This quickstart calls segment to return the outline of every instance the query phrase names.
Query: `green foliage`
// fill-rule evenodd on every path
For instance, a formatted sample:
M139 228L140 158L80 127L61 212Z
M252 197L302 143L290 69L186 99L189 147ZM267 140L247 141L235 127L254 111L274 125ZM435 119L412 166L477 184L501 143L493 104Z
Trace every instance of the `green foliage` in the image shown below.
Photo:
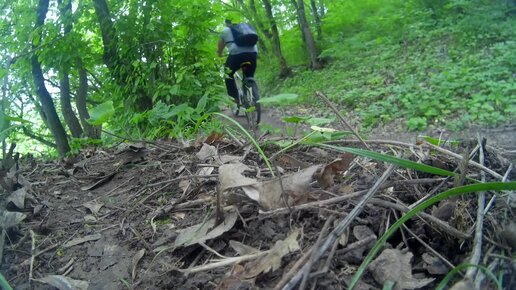
M301 100L321 106L321 113L325 115L321 104L312 98L314 90L322 90L334 101L344 107L344 112L352 111L361 118L362 128L366 129L398 119L404 119L408 130L423 130L430 126L441 126L456 130L472 124L494 126L510 122L516 117L516 88L512 80L516 63L516 31L511 28L516 26L516 18L507 16L505 2L499 1L474 3L470 1L372 1L334 1L328 4L328 9L323 28L325 35L324 47L321 56L329 60L327 69L320 71L297 70L295 77L279 82L265 82L264 89L266 95L278 92L290 92L299 94ZM258 78L269 79L267 75Z
M1 272L0 275L0 288L4 289L5 290L13 290L13 289L5 278L2 274Z
M90 110L90 117L89 122L93 125L101 125L104 123L109 121L114 114L115 110L113 106L113 101L107 101L103 103L98 105Z

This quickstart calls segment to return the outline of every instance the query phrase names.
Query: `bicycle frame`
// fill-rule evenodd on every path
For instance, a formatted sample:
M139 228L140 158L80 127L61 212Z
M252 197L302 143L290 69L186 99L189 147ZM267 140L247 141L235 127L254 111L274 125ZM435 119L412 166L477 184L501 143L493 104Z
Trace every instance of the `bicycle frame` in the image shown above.
M256 127L260 119L260 108L257 108L258 104L256 104L258 97L254 95L253 89L253 85L256 86L256 84L253 78L242 78L238 72L235 72L234 78L236 82L238 82L237 86L239 94L239 103L243 106L244 110L249 128L254 130ZM244 67L241 68L244 69Z

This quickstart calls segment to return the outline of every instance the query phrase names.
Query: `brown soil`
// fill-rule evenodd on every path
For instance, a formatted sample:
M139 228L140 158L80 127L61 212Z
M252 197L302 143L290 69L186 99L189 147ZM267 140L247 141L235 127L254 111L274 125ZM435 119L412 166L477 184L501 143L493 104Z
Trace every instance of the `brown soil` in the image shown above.
M129 145L125 144L109 149L92 148L84 151L76 157L61 161L44 162L25 157L3 179L12 181L13 185L0 193L0 207L2 214L20 212L26 216L20 224L3 228L6 232L0 271L15 289L56 289L39 280L50 275L61 275L88 283L88 289L273 289L309 248L319 248L341 221L347 217L365 194L386 170L387 164L356 156L350 168L337 168L342 164L334 161L343 156L331 151L300 146L279 157L273 165L275 172L286 178L311 165L321 165L320 169L306 191L285 191L292 205L273 212L259 211L260 204L243 197L244 191L237 187L229 191L240 197L235 204L226 196L221 203L226 206L234 204L239 213L236 222L210 239L184 246L176 243L182 230L193 225L203 225L217 214L216 198L220 183L219 169L222 163L223 156L235 156L248 166L245 175L260 181L274 179L255 148L238 146L236 140L227 136L212 135L211 139L192 142L160 142ZM401 216L400 205L412 205L430 193L441 192L453 186L454 180L406 169L398 168L380 187L374 198L352 222L334 244L334 251L326 250L320 259L314 259L310 277L307 281L309 289L346 289L353 275L376 239ZM389 239L386 248L402 249L409 254L394 251L396 257L412 257L407 263L388 260L383 268L399 267L409 276L400 280L421 283L426 279L434 278L421 289L433 289L450 269L446 262L457 265L467 260L473 250L471 234L476 219L477 197L470 194L453 201L452 205L443 203L425 212L443 220L458 232L471 237L463 239L428 220L428 216L407 221L407 226ZM498 197L485 218L482 265L494 265L495 275L502 273L505 289L516 288L514 269L507 255L514 243L514 229L505 223L514 219L514 204L509 202L510 193ZM233 246L236 241L260 251L267 251L282 243L296 229L299 233L296 240L299 248L294 247L273 255L243 261L238 265L214 266L205 271L185 274L185 270L243 255ZM451 170L459 167L458 160L421 146L410 150L403 146L376 144L373 150L389 154L399 153L406 158ZM510 164L498 147L487 146L486 165L503 176ZM369 269L356 289L382 289L381 271ZM211 143L217 150L216 155L205 158L199 156L203 142ZM26 192L21 208L8 199L18 187ZM467 177L480 179L479 170L470 166ZM265 148L268 157L277 152L280 148L270 145ZM326 169L329 173L330 184L320 181ZM482 288L494 286L489 279L483 279ZM439 259L432 250L438 252L444 259ZM487 193L487 201L491 200L493 193ZM460 154L465 148L453 148ZM265 114L264 121L273 118ZM488 174L488 180L497 180ZM335 201L323 204L333 197Z

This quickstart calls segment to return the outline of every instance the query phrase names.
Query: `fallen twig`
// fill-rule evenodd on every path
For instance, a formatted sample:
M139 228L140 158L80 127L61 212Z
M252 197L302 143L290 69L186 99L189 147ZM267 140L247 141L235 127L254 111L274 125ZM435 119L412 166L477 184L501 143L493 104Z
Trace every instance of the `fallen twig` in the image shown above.
M421 244L431 252L437 257L443 261L451 269L455 268L455 266L438 252L420 238L406 226L404 225L401 226L414 238Z
M324 253L328 248L332 246L334 242L338 239L349 226L354 219L360 214L365 207L368 202L377 191L380 187L394 171L395 165L391 164L384 173L377 181L373 186L354 208L337 226L329 235L325 241L319 249L315 249L316 253L313 259L318 260ZM299 282L303 278L304 268L309 265L305 265L283 288L285 290L289 289L293 289Z
M422 212L417 215L417 216L424 220L426 219L434 224L442 230L451 235L460 239L468 239L472 237L467 234L462 232L451 226L448 223L441 220L432 215ZM370 200L371 205L372 204L393 209L398 210L404 213L408 212L411 209L406 206L398 203L394 203L387 201L375 198Z
M32 242L31 245L31 254L29 272L29 276L28 283L30 289L31 282L33 278L33 269L35 257L35 235L32 229L29 229Z
M338 110L333 104L325 95L324 93L317 91L314 93L325 102L335 113L339 118L344 125L348 128L367 149L370 149L369 145L363 140L355 129L349 124Z
M283 275L282 279L277 283L273 290L278 290L282 289L285 284L294 276L299 269L300 268L305 264L306 260L310 258L312 253L314 249L314 247L312 247L302 255L291 268L287 273Z
M476 265L479 263L481 255L482 249L483 223L484 219L485 199L485 192L482 191L478 193L476 229L473 241L473 248L470 260L470 264ZM477 272L477 267L469 267L466 272L465 279L474 280L474 277ZM480 154L479 159L480 163L483 167L484 161L484 147L481 139L478 135L478 140L480 147ZM486 180L486 176L484 170L481 173L481 181L483 184Z
M423 143L429 147L444 154L450 155L451 156L459 160L463 160L463 157L459 154L453 152L427 142ZM488 173L494 177L500 180L504 177L501 175L486 167L482 164L480 164L474 161L470 160L468 163L473 166L483 171Z
M306 284L310 275L309 275L312 267L316 260L315 257L315 252L316 254L315 250L310 256L310 258L304 268L303 277L300 287L297 289L301 290L305 290ZM322 228L317 240L313 247L317 249L320 245L322 241L323 237L326 233L330 225L336 217L332 214L326 221Z

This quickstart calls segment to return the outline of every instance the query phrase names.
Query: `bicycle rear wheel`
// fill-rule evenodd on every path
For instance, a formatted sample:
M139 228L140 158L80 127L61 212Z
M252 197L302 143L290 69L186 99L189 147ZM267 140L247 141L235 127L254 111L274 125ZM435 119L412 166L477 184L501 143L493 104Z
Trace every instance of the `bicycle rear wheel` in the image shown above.
M249 128L254 128L260 123L261 119L261 106L258 102L259 98L259 93L258 88L256 82L252 79L246 79L244 85L244 105L246 109L246 115Z

